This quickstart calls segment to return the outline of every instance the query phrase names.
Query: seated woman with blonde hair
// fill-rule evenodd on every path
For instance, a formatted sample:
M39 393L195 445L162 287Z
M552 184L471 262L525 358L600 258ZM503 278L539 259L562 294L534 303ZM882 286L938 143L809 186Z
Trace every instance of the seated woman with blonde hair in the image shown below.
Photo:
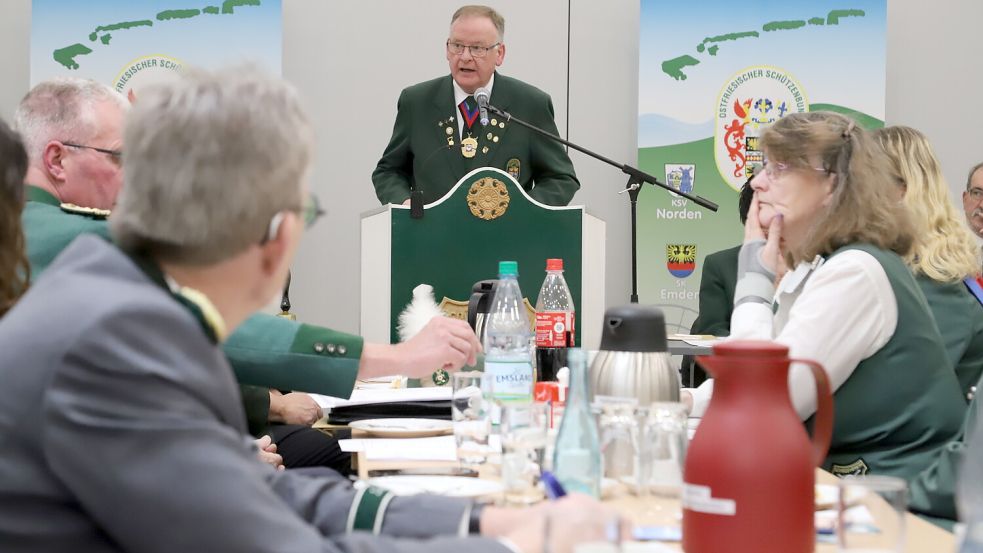
M25 241L21 226L21 213L24 207L24 178L27 167L27 156L21 141L5 122L0 119L0 316L6 313L27 288L30 275L30 269L25 250Z
M895 170L904 190L904 201L912 216L916 239L913 249L905 258L926 298L944 341L963 393L969 395L983 373L983 307L969 287L979 272L980 252L975 238L962 215L952 203L949 189L931 145L926 137L916 129L903 126L892 126L875 131L874 135L884 149Z
M745 238L740 255L731 330L732 339L768 339L788 346L792 357L816 360L824 366L834 395L834 423L831 447L822 467L837 475L876 473L910 478L932 463L940 450L959 433L965 405L940 336L919 287L902 259L913 249L914 237L909 212L898 199L897 186L881 149L869 134L846 116L828 112L788 114L763 132L760 139L767 164L751 183L755 191L745 230ZM792 402L802 420L810 419L816 408L815 385L808 370L794 364L788 378ZM693 414L700 417L712 393L712 378L692 392ZM790 269L775 287L774 280L784 262Z
M983 307L970 288L980 267L979 251L974 237L961 214L954 206L939 163L927 138L920 132L910 127L892 126L875 131L874 136L880 142L893 166L904 192L904 203L909 207L917 238L914 248L905 258L926 298L945 344L948 356L967 400L972 400L964 421L963 435L949 443L940 453L935 462L909 481L909 505L911 510L930 517L937 524L948 526L957 518L955 495L957 478L966 449L963 439L971 434L975 425L976 408L973 387L977 386L983 371Z

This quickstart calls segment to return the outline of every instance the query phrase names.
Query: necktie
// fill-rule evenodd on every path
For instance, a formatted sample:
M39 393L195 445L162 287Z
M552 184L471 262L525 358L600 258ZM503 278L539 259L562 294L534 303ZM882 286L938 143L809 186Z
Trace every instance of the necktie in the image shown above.
M459 110L462 116L463 123L462 128L462 140L470 134L473 126L474 126L478 119L479 111L476 101L473 96L469 95L459 105Z

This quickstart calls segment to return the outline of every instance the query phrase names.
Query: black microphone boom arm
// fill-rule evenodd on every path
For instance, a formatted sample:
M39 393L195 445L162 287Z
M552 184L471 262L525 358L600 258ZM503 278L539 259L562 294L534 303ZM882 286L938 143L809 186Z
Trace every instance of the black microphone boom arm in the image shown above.
M517 118L489 103L487 109L509 122L513 122L551 140L558 142L619 169L630 177L623 192L628 192L630 202L631 248L631 264L632 288L630 296L631 303L638 303L637 282L637 220L636 216L638 195L642 184L647 182L690 200L702 207L714 212L718 210L718 205L707 199L677 190L661 182L655 177L635 167L619 163L544 130L536 126Z
M620 163L560 137L513 116L509 113L489 103L488 110L503 118L508 122L513 122L562 144L574 149L619 169L630 177L632 181L639 184L647 182L683 197L711 211L716 212L718 208L717 204L704 198L680 191L661 182L655 177L632 166Z

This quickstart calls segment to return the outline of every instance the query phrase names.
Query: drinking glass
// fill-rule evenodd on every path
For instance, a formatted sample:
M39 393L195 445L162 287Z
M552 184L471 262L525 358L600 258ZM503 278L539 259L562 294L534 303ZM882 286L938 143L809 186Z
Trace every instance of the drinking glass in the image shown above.
M543 497L538 485L544 461L549 423L549 406L545 403L528 403L526 404L503 404L502 409L501 429L502 451L502 463L501 468L502 480L505 490L506 503L523 505L538 502Z
M643 508L642 515L651 522L663 524L677 524L681 512L677 504L652 497L679 497L682 486L682 477L687 443L686 412L682 403L666 402L656 402L647 407L641 407L636 410L637 424L634 435L635 453L634 488Z
M860 553L900 553L904 551L905 541L905 517L907 509L907 489L905 481L899 478L884 476L865 476L863 477L848 477L838 481L837 531L838 551Z
M483 372L471 371L454 373L452 377L452 420L458 458L462 465L474 468L486 462L490 450L489 437L491 433L490 399L482 393Z
M648 438L646 442L648 457L645 470L641 472L640 482L647 482L653 493L664 496L679 497L682 485L682 477L685 461L685 455L688 442L687 427L687 414L683 404L676 402L657 402L650 405L645 425Z
M603 476L614 481L634 484L634 466L637 423L636 412L638 401L634 398L595 396L595 405L600 411L598 424L600 437L600 446L603 463Z

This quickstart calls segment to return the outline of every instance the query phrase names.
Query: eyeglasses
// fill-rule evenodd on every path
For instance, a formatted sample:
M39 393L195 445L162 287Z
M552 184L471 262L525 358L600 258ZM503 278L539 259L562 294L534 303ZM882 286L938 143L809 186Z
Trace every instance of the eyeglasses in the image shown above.
M790 170L801 167L795 166L790 166L787 164L779 162L770 162L766 157L762 162L760 170L756 170L753 175L757 176L762 171L765 173L769 180L777 180L785 173ZM805 168L824 173L832 173L828 169L819 167L813 167L809 166Z
M307 197L300 211L300 214L304 222L306 230L307 229L311 228L318 219L327 213L321 206L317 197L312 193L308 193Z
M111 156L116 163L120 163L123 154L123 150L118 150L108 149L79 144L68 142L62 142L63 145L76 148L89 149Z
M486 56L488 52L498 47L502 43L498 42L488 47L473 45L466 45L448 40L446 44L448 52L454 55L460 55L464 53L465 49L469 50L472 57L477 58L482 58Z
M322 209L319 201L313 193L308 193L301 207L278 211L271 219L266 233L260 241L260 245L264 244L275 237L283 220L284 213L288 211L293 211L298 213L303 221L306 229L311 228L318 219L327 213L326 210Z
M983 197L983 189L976 187L971 187L967 192L973 201L980 201Z

